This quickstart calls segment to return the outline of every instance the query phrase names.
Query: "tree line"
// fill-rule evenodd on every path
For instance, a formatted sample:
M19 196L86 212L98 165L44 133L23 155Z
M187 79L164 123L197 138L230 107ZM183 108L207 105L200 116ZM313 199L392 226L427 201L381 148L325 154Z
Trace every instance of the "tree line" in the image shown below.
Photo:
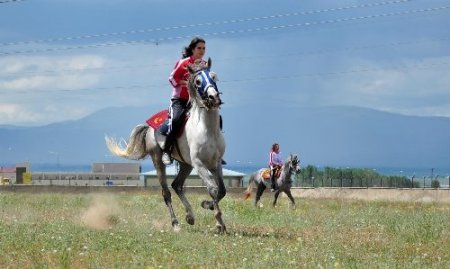
M308 165L294 176L294 185L300 187L376 187L399 188L422 188L424 187L439 188L441 183L436 179L432 179L426 183L424 179L419 178L393 175L383 175L379 173L374 169L360 168L340 168L326 167L322 170L319 170L316 166Z

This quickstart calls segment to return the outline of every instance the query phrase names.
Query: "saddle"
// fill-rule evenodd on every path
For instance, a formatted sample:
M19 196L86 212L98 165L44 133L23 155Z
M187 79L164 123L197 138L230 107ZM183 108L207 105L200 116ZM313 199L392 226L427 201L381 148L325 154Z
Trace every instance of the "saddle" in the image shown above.
M146 120L146 123L154 129L159 131L162 135L166 136L168 132L169 126L168 127L169 119L169 111L170 110L167 109L160 111L152 116ZM184 120L183 119L182 125L178 132L175 135L176 139L182 135L184 128L188 118L189 118L189 114L187 113Z
M265 168L267 169L264 169L261 175L262 178L266 181L270 180L270 176L271 170L270 168ZM277 169L279 170L276 170L275 175L275 179L278 179L281 174L281 169Z

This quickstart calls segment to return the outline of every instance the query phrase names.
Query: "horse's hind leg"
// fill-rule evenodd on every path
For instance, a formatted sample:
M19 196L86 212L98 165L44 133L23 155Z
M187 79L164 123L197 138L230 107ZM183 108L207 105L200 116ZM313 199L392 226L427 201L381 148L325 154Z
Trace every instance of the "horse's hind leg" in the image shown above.
M294 209L296 205L295 206L295 202L290 189L287 189L285 192L290 200L291 201L291 205L292 205Z
M193 211L191 206L185 195L184 188L185 181L191 172L193 168L189 165L188 164L180 163L180 170L174 181L173 181L171 185L174 190L177 194L182 202L185 208L187 214L186 216L186 220L188 224L193 225L195 221L195 219Z
M255 198L254 206L257 206L260 199L266 188L266 187L264 183L259 183L257 188L257 192Z
M172 206L171 193L168 187L166 175L165 165L162 162L161 157L157 157L152 155L152 159L155 167L160 184L162 188L162 194L165 203L168 208L171 218L171 224L175 231L177 231L180 229L178 220L177 219Z

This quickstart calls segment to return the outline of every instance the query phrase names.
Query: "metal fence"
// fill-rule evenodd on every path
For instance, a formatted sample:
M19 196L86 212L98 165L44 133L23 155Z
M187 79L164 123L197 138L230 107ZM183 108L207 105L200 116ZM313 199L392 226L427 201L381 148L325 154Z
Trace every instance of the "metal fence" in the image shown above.
M394 188L449 188L450 184L450 176L446 177L412 177L410 178L398 176L386 176L362 178L354 177L355 178L338 177L334 178L318 177L313 177L307 178L298 176L293 178L293 186L298 187L352 187L369 188L373 187Z

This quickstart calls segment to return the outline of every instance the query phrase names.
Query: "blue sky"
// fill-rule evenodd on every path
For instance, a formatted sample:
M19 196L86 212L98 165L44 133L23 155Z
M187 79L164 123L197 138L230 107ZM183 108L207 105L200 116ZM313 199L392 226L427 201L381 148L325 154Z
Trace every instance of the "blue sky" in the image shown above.
M168 76L183 47L197 34L207 39L207 55L213 59L213 68L218 74L227 109L238 109L249 103L259 102L270 107L267 113L276 113L279 106L325 106L344 105L359 106L408 115L450 117L450 33L450 1L437 0L347 1L178 1L31 0L15 1L2 0L0 4L0 124L23 125L40 125L80 118L109 106L134 106L159 105L163 108L167 106L171 90L168 81Z

